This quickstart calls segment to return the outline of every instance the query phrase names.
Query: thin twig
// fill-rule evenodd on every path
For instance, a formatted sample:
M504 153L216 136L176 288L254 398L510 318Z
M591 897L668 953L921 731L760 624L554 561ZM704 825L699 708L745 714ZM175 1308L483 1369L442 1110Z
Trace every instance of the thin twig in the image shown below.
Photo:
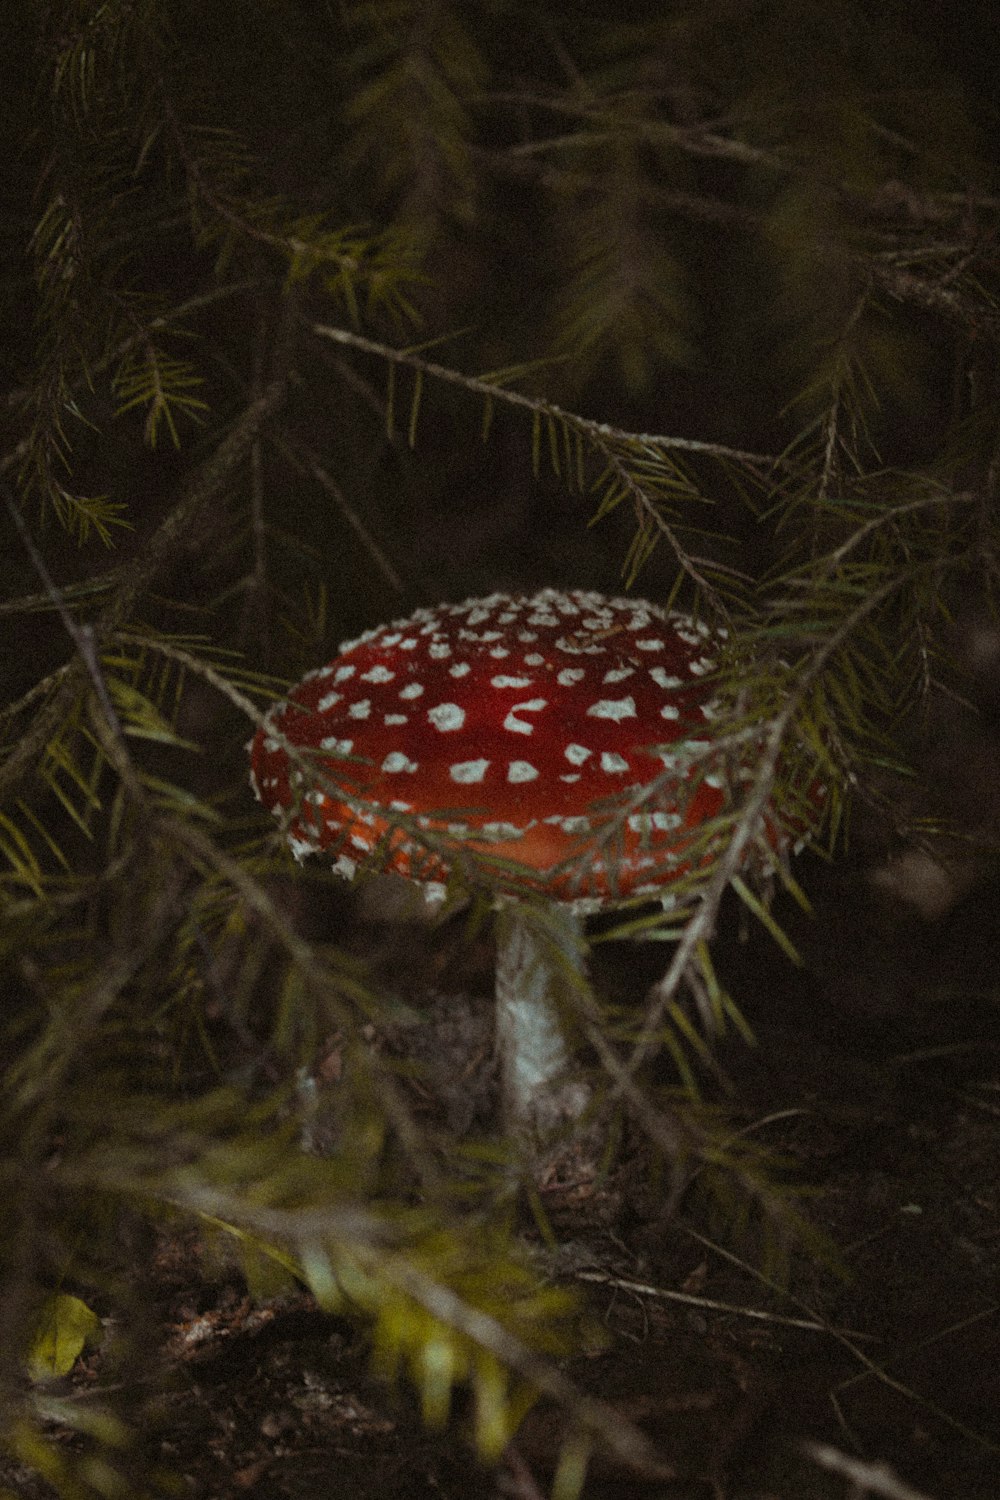
M774 1313L761 1309L675 1291L596 1271L575 1271L572 1279L597 1283L653 1299L670 1301L714 1311L732 1314L779 1325L823 1333L833 1332L855 1339L868 1339L874 1337L851 1330L833 1329L822 1320L799 1318Z
M312 451L303 445L284 438L275 432L270 435L270 440L292 466L308 474L331 496L378 570L396 593L402 595L405 591L402 579L386 553L350 503L340 487Z
M840 1382L830 1390L829 1397L837 1415L842 1418L838 1397L841 1391L870 1376L909 1401L924 1408L953 1430L990 1452L1000 1451L996 1444L952 1416L943 1408L892 1376L858 1347L852 1336L830 1325L825 1325L828 1335L842 1345L863 1368L855 1375ZM682 1225L684 1232L694 1240L813 1317L818 1317L813 1309L801 1298L731 1252L688 1225ZM997 1309L991 1308L969 1320L974 1322L978 1316L988 1316Z

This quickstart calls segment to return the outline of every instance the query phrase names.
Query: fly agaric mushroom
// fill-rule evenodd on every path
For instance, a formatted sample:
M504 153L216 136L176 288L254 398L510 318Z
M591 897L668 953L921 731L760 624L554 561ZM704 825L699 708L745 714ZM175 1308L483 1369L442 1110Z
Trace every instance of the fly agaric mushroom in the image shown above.
M698 826L721 812L724 781L704 760L710 746L704 735L715 711L706 678L713 668L713 635L705 625L638 600L546 589L531 597L493 596L416 612L344 645L334 661L308 674L284 703L271 708L251 744L252 782L259 799L282 821L296 858L328 849L346 877L377 852L383 867L422 883L431 899L443 897L449 870L467 860L484 860L500 911L496 982L496 1030L507 1122L523 1138L545 1139L561 1118L580 1114L588 1094L568 1077L569 1056L559 1012L550 992L551 968L537 951L537 925L523 919L523 898L537 892L553 901L552 931L568 957L580 950L580 918L625 898L664 898L664 887L687 867L683 853Z

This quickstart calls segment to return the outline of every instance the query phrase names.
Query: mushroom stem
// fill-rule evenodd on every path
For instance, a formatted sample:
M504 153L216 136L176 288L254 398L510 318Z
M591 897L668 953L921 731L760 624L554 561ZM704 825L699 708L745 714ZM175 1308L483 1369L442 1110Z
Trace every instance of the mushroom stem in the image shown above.
M541 1146L551 1141L560 1129L581 1117L591 1093L584 1080L572 1075L572 1052L567 1038L568 998L574 975L585 976L585 948L581 918L567 906L552 904L544 913L515 899L500 902L497 919L495 1042L500 1062L504 1119L509 1134L529 1146Z

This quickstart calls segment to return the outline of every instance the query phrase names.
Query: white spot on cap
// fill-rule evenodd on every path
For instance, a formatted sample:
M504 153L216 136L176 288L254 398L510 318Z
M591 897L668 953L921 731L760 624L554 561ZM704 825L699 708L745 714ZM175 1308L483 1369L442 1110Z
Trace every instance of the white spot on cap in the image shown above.
M384 647L393 647L397 645L401 638L401 632L397 631L388 633L381 637L381 645Z
M406 700L411 700L422 696L425 690L422 684L415 682L407 684L399 693L400 698Z
M449 668L449 674L457 679L468 675L471 670L470 664L466 662L459 662Z
M633 697L629 696L619 700L599 700L587 709L587 715L597 718L609 719L619 722L623 719L637 717L635 702Z
M490 618L490 610L485 608L477 608L470 611L467 618L467 622L470 626L479 624L484 622Z
M349 739L339 739L335 737L328 737L320 740L320 748L326 751L332 752L341 755L349 755L353 747L353 740Z
M684 687L684 681L675 675L669 674L663 667L655 667L650 669L650 676L655 683L665 691L675 690Z
M619 667L621 668L612 669L605 673L603 679L603 683L613 684L624 680L633 675L636 669L631 666Z
M564 816L557 814L543 819L545 823L558 827L567 834L575 834L590 832L590 821L584 816Z
M619 755L613 752L604 751L601 755L601 769L608 774L622 774L630 769L628 762Z
M345 664L336 669L333 680L338 683L345 681L354 675L357 667L353 664Z
M504 659L510 655L509 648L500 646L492 647L489 653L490 657L496 659Z
M664 649L665 643L662 638L655 637L636 640L634 644L637 650L649 652L660 651Z
M457 839L466 839L469 835L469 825L459 822L454 822L447 825L447 831L450 837Z
M518 632L518 640L523 643L528 644L537 641L538 637L536 632L526 631Z
M530 763L523 760L514 760L509 763L507 781L513 784L528 782L537 778L539 774L538 770Z
M564 752L565 758L573 765L580 766L590 757L593 751L577 743L570 743L566 748Z
M370 852L372 847L371 841L358 834L352 834L350 841L352 846L363 852Z
M676 705L668 704L662 707L660 711L660 716L668 720L678 720L680 716L680 710Z
M496 689L519 689L528 687L532 685L532 679L528 677L498 675L491 678L491 686Z
M399 643L399 650L414 650L417 646L418 642L416 638L409 638L401 639Z
M683 818L679 813L659 811L653 813L654 826L660 831L672 831L683 825Z
M438 705L428 710L427 717L440 732L450 732L459 730L463 726L466 716L465 710L456 704L448 702Z
M330 692L322 697L317 703L316 710L319 714L324 714L338 702L341 701L342 695L336 692Z
M668 893L664 893L655 882L646 882L635 887L632 895L639 896L648 896L657 898L663 910L672 910L676 905L676 895Z
M627 819L627 825L633 831L642 834L647 834L653 830L662 831L671 831L681 826L683 821L680 814L660 811L631 814Z
M704 675L714 669L715 663L712 658L704 657L689 662L689 670L693 676L699 676Z
M431 659L444 659L448 657L452 654L452 648L448 643L435 641L431 643L428 650L428 654Z
M546 663L543 655L539 653L529 653L524 656L525 665L532 667L542 666Z
M501 822L483 824L477 832L477 836L488 841L505 841L523 837L524 830L511 823Z
M508 731L529 735L533 733L534 726L516 717L517 713L524 712L536 713L544 709L547 705L547 700L538 697L515 705L503 722L503 728Z
M581 779L579 773L574 773L572 774L564 774L560 775L559 780L567 784L572 784L577 782Z
M482 782L490 763L489 759L478 759L454 764L449 769L450 778L458 784L470 784Z
M314 841L291 834L288 840L291 851L296 860L300 861L307 855L316 851L318 846Z
M403 714L385 714L383 720L385 727L395 727L403 725L408 722L408 716Z
M370 700L364 699L351 705L348 710L349 717L357 719L364 719L370 717L371 707Z
M412 810L412 804L396 799L392 799L389 804L390 810L406 813Z
M591 642L586 644L582 643L578 637L560 637L555 643L556 649L560 651L577 657L582 654L595 655L604 654L605 647L599 643Z
M568 668L560 671L557 675L557 681L560 686L569 687L582 680L585 676L585 669L575 668Z
M361 675L360 680L373 683L385 683L393 680L396 674L391 670L383 665L376 665Z
M410 760L404 753L397 751L393 751L386 756L381 765L381 770L388 774L393 774L405 772L410 773L416 772L418 768L417 762Z

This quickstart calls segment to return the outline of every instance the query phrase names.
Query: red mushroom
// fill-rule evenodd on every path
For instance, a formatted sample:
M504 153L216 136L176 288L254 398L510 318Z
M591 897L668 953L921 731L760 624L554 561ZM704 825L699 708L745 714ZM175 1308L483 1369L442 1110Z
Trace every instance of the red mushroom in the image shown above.
M664 897L664 888L687 864L684 851L697 827L723 809L721 768L704 765L711 745L705 734L716 710L706 678L713 668L713 637L705 625L638 600L547 589L529 598L501 595L423 610L344 645L334 661L310 674L268 716L252 742L252 782L259 799L282 819L296 857L328 849L345 876L377 851L383 867L423 883L433 899L456 862L484 860L501 908L497 968L497 1031L507 1120L521 1135L545 1137L559 1117L579 1113L586 1092L565 1077L569 1062L560 1016L529 923L520 920L519 898L535 892L558 904L552 928L569 952L579 949L579 918L623 898Z

